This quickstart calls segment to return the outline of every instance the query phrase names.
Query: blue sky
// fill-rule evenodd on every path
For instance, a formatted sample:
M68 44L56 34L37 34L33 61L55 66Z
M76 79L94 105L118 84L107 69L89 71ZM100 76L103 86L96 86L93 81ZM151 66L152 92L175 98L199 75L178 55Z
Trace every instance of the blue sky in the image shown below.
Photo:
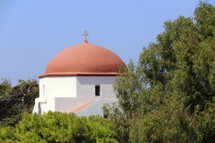
M168 20L174 20L180 15L187 17L193 17L194 10L199 3L199 0L161 0L163 1L155 0L109 0L107 1L95 0L15 0L0 0L0 77L6 78L10 80L14 83L19 79L37 79L38 75L43 74L48 63L52 58L65 48L81 43L84 40L82 34L85 29L89 32L88 40L90 43L102 46L111 50L120 56L126 64L132 59L136 62L143 47L148 45L152 42L156 42L156 35L164 31L163 26L164 22Z

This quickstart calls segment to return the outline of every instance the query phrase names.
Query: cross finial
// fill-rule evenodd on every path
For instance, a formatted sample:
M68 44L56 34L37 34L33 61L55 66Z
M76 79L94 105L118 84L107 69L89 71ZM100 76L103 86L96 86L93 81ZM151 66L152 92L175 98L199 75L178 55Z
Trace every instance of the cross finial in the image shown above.
M84 36L84 40L87 40L87 36L90 35L86 32L88 31L84 31L82 35Z

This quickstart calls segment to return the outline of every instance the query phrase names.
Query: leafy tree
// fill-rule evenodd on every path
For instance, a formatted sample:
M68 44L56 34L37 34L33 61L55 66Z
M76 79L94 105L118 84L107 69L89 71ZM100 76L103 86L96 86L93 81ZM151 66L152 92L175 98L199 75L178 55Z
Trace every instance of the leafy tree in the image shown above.
M33 114L29 114L25 113L21 121L14 127L6 127L0 130L0 142L28 142L35 143L42 142L44 143L51 142L55 143L60 142L68 143L72 142L83 143L87 142L112 143L116 143L117 141L115 138L116 134L112 127L114 126L113 122L107 120L102 117L98 116L82 117L78 117L74 114L70 114L54 112L49 112L43 115Z
M201 2L195 11L194 18L186 18L181 16L174 21L167 21L164 25L165 31L157 36L157 41L144 48L141 54L137 65L130 63L127 68L116 81L115 88L120 104L109 110L109 118L116 122L118 130L119 138L120 142L125 142L124 138L127 136L127 142L214 142L215 134L215 117L214 119L215 107L215 62L215 7L209 4Z
M8 110L9 109L7 105L9 102L12 89L10 82L6 79L2 79L2 83L0 85L0 113L1 111L0 118L1 120L7 117L7 114L6 113Z
M38 97L39 93L39 89L38 84L36 80L29 80L25 81L23 80L19 80L18 84L16 86L12 87L9 81L5 79L3 79L1 84L0 85L0 125L15 125L21 118L22 113L25 112L31 113L33 109L34 103L35 98Z

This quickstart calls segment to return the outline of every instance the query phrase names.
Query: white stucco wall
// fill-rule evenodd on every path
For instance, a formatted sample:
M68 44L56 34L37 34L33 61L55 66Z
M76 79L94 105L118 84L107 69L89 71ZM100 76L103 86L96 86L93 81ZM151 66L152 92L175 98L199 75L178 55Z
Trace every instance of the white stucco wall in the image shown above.
M108 76L104 77L100 76L88 77L80 76L78 77L77 78L77 96L80 97L92 98L95 97L95 85L100 85L100 97L106 97L115 96L115 94L113 90L113 85L116 79L116 77L114 76Z
M73 76L67 76L65 77L45 77L40 79L39 84L40 91L39 96L40 97L35 100L35 105L39 105L41 113L48 112L49 110L51 111L70 112L74 109L87 102L88 102L93 99L96 98L100 100L107 98L115 98L115 94L113 90L113 83L115 82L116 78L115 76L101 77L103 76L77 76L79 77ZM95 96L95 88L96 84L100 86L100 96ZM35 106L34 111L34 112L38 112L39 107Z
M41 78L39 82L40 95L38 96L43 97L76 97L77 93L77 78L75 77L44 77L46 78Z
M95 77L89 76L78 76L77 79L77 86L76 84L77 90L77 96L75 97L63 97L65 98L60 97L56 97L55 100L55 111L70 112L74 109L75 109L81 105L86 103L95 98L97 98L97 100L107 98L114 98L115 100L115 94L113 90L113 83L115 82L116 78L117 77L103 77L93 76ZM100 96L95 96L95 85L100 85Z
M45 113L49 111L55 111L55 99L52 97L50 97L46 99L46 102L41 102L40 105L41 109L41 113Z
M42 113L50 111L59 111L57 110L56 109L56 100L58 97L63 98L63 101L66 101L61 103L64 104L69 104L69 102L65 102L67 101L64 98L70 97L69 98L78 96L77 95L77 78L73 76L69 77L45 77L40 79L39 82L39 99L38 97L35 101L35 106L33 112L37 112L38 113L40 111ZM67 107L67 106L62 105L65 107L63 109Z

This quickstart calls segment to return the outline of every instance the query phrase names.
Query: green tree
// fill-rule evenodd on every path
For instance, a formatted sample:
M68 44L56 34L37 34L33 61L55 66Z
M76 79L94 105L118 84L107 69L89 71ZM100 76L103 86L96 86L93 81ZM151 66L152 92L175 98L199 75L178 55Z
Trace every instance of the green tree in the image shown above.
M2 120L6 118L7 118L7 114L6 114L8 110L11 106L7 106L9 105L10 97L12 90L11 84L10 84L9 80L5 79L1 79L2 81L0 85L0 120Z
M131 62L126 70L118 78L115 85L115 89L119 100L119 105L109 109L109 117L116 122L120 138L121 142L125 142L124 137L127 136L127 142L214 142L215 134L215 120L214 116L215 110L214 106L215 96L215 42L215 7L209 4L201 2L195 11L194 18L186 18L181 16L174 21L167 21L164 25L165 31L157 36L157 41L144 48L140 56L137 66Z
M12 87L9 81L5 79L3 79L1 84L0 85L0 125L15 125L21 118L22 113L25 112L31 113L33 109L34 103L35 98L38 97L39 93L39 89L38 84L36 80L29 80L23 81L25 80L19 80L18 84L16 86Z
M119 142L115 138L116 134L113 129L114 123L102 117L98 116L82 117L78 117L74 114L70 114L54 112L49 112L43 115L25 113L21 121L14 127L5 127L0 130L0 142L11 142L24 143L22 142L31 143L39 143L37 142L46 143L50 142L55 143L75 143L73 142L82 143L90 142L109 143L115 143Z

